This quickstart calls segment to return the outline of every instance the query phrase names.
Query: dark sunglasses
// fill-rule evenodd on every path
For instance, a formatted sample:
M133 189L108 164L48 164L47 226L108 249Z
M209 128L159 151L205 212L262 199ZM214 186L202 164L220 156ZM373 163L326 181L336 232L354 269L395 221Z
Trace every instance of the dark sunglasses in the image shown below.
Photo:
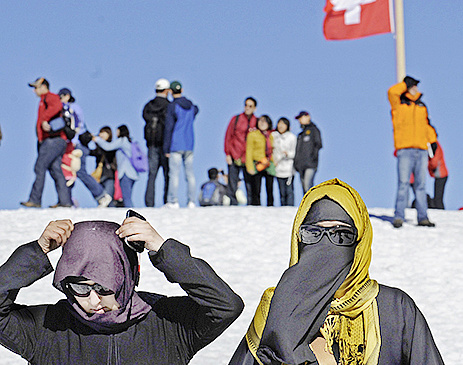
M79 297L86 297L90 295L91 290L94 290L98 295L103 296L114 294L115 293L111 290L97 283L96 283L92 285L83 283L75 283L69 282L65 284L67 288L70 292L72 294Z
M350 226L345 226L339 225L331 227L323 227L315 225L301 225L299 229L299 239L303 244L310 245L318 243L322 239L325 234L331 242L336 245L341 246L352 246L356 242L357 236L357 232L355 228Z

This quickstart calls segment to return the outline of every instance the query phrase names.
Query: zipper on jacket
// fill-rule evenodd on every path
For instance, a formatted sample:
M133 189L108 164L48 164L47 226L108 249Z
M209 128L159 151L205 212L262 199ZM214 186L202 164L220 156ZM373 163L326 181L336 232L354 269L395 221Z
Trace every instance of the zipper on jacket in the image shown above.
M107 365L121 365L121 360L120 356L118 343L117 338L115 334L109 334L108 350Z

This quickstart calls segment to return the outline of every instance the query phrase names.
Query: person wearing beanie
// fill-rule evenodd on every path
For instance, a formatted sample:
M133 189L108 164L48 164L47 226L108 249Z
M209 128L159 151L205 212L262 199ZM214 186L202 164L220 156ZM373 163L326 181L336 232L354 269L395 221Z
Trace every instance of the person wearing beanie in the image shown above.
M428 148L437 141L436 133L433 127L429 124L428 111L422 100L422 95L417 88L419 81L407 75L403 81L390 87L388 91L388 97L391 107L395 154L397 158L398 181L393 224L394 228L401 228L405 220L405 209L408 205L410 185L410 176L413 172L418 226L435 227L434 223L429 220L427 213L426 181L428 158Z
M0 343L32 364L43 365L55 364L66 365L111 364L188 364L194 354L217 338L239 315L243 308L243 302L205 261L191 256L189 247L172 238L164 240L148 222L135 216L124 219L122 225L108 221L86 221L74 223L67 219L50 222L38 240L19 246L0 269ZM45 277L53 271L47 254L61 247L62 252L57 264L52 285L66 297L55 304L33 305L18 305L15 300L19 290ZM138 254L146 249L152 265L166 276L171 283L179 284L187 295L168 297L160 294L136 291L139 278Z
M163 205L167 203L167 197L169 181L169 164L168 159L163 152L164 134L166 118L167 108L169 104L168 96L170 92L170 84L167 79L161 78L156 81L155 86L155 90L156 96L145 105L143 109L142 116L145 121L144 136L148 150L149 174L145 194L145 205L148 207L155 207L155 182L159 169L162 168L164 180Z
M168 105L166 119L166 123L164 135L163 152L165 156L169 159L169 184L167 198L167 203L163 206L166 208L179 208L178 194L179 178L180 170L182 163L184 167L187 184L187 204L188 208L194 208L196 197L196 183L193 168L194 152L194 122L199 109L188 99L182 95L183 91L182 84L178 81L173 81L170 85L174 101Z
M313 187L303 198L296 214L292 228L289 267L282 275L277 285L265 291L246 334L228 365L302 365L329 364L358 365L442 365L443 361L424 317L413 300L405 293L399 289L379 284L369 277L369 266L371 261L373 233L368 211L359 194L349 185L337 179L333 179Z

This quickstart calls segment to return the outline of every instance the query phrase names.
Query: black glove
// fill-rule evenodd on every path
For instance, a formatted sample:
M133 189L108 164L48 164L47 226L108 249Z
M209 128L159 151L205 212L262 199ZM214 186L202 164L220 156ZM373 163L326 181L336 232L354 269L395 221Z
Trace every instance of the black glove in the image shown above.
M420 81L413 78L409 76L407 76L402 80L406 83L407 89L408 89L414 86L418 85L418 84Z
M93 137L91 133L88 131L87 131L80 135L79 134L79 139L80 143L86 147L88 147L89 142L91 141Z

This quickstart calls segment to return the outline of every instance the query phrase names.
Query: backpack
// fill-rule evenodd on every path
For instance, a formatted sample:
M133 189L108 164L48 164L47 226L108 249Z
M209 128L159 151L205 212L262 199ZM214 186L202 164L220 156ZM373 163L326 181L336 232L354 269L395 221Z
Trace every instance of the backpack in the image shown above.
M221 202L220 195L220 190L218 185L217 183L213 181L209 181L202 185L199 197L199 200L200 206L207 206L222 205L223 203Z
M131 142L131 157L127 156L127 154L121 148L121 150L129 159L132 165L137 172L147 172L149 168L148 159L147 155L143 152L138 142L134 141L135 142Z
M51 135L58 135L64 130L65 135L68 140L72 140L75 136L76 132L75 114L73 110L72 110L68 104L62 107L61 112L57 114L54 118L52 118L49 122L51 129ZM48 105L46 101L46 95L44 101L45 108L48 109Z

